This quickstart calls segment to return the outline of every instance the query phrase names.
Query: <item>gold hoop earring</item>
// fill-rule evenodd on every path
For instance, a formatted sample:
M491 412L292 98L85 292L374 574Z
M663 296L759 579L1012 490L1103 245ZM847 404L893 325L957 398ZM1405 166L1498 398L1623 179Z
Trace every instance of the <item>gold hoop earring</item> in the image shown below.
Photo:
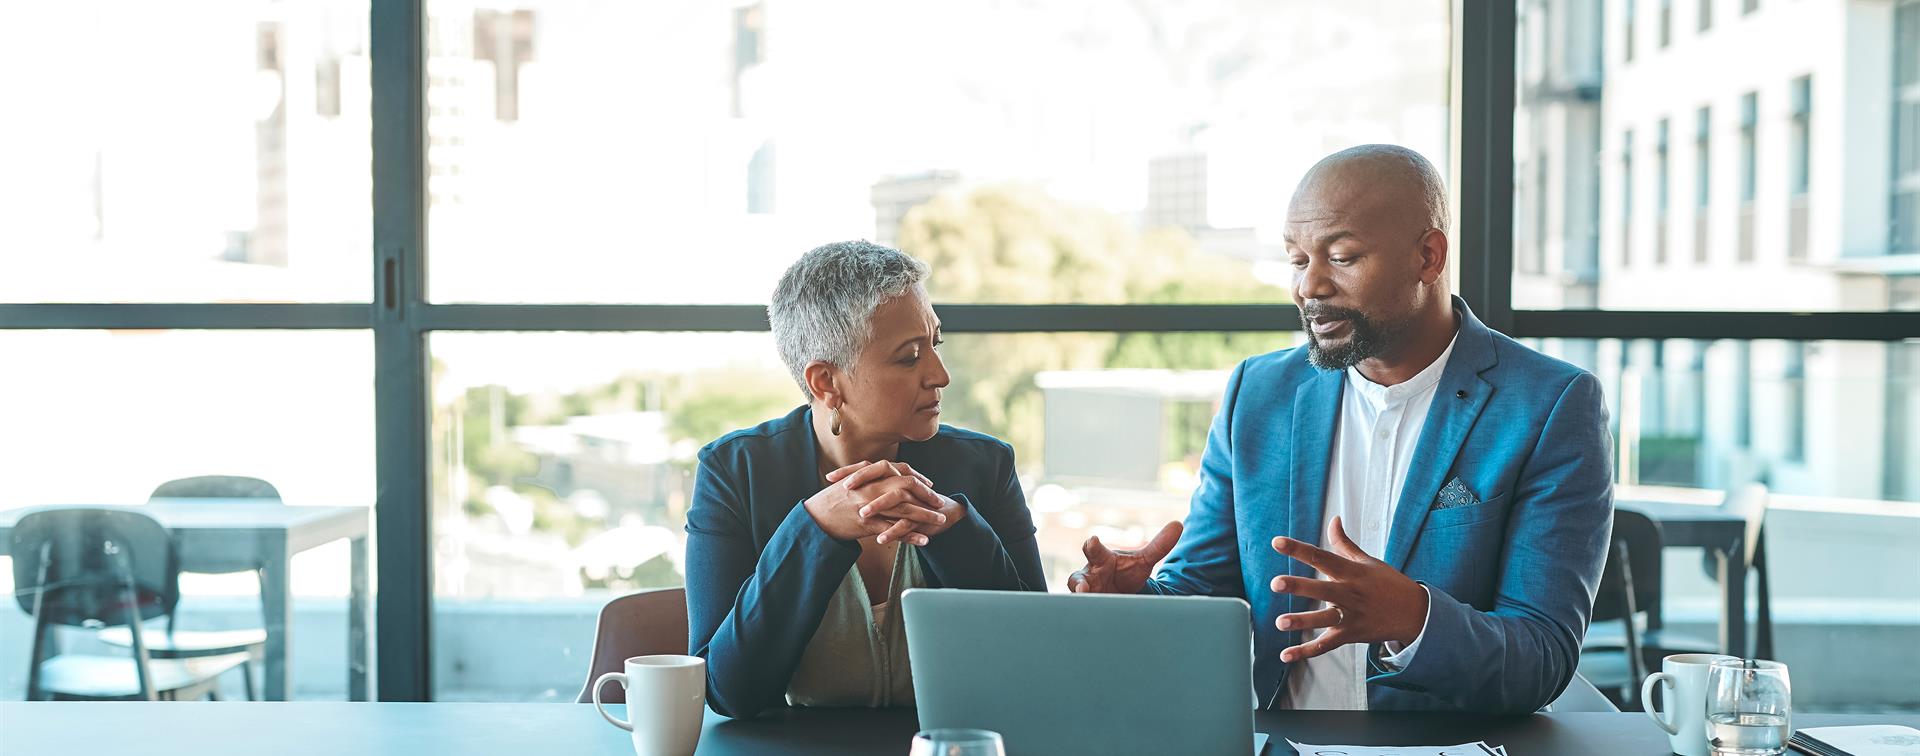
M830 409L830 430L833 436L841 436L842 430L840 411L838 407Z

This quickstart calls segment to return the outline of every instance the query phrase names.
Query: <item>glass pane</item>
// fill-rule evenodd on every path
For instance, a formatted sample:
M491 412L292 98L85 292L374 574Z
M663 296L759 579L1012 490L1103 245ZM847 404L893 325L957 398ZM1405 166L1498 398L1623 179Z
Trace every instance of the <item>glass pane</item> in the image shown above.
M374 462L372 338L367 332L133 331L0 331L0 354L26 369L0 371L0 458L5 461L6 485L0 487L0 528L10 528L30 513L84 506L121 507L151 516L170 532L182 571L175 614L180 639L191 643L190 632L262 629L269 633L260 662L253 665L254 687L262 695L335 700L347 697L350 683L349 632L371 640L366 605L356 614L350 598L369 596ZM34 617L28 613L33 585L15 583L14 560L37 556L31 548L0 553L0 591L10 598L0 610L0 697L18 699L26 691ZM127 663L120 672L135 680L129 647L86 626L54 629L62 654L105 655ZM240 671L232 668L215 678L223 700L240 700L246 687ZM290 562L270 545L283 536L294 544ZM146 626L157 641L166 620L152 616Z
M27 31L0 48L0 98L12 113L0 135L0 302L368 301L371 242L369 78L366 1L256 0L193 6L92 1L31 4L9 9L9 27Z
M1920 29L1914 4L1764 4L1737 22L1705 30L1710 3L1661 3L1657 31L1643 17L1636 26L1642 42L1672 32L1667 49L1628 54L1631 4L1519 0L1521 70L1515 124L1516 187L1513 304L1520 309L1804 311L1875 311L1911 309L1908 280L1919 272L1920 162L1915 155L1920 89L1907 80L1908 61L1920 56Z
M1879 660L1901 653L1920 616L1920 558L1910 546L1920 531L1920 343L1544 339L1530 344L1594 371L1605 389L1613 425L1619 507L1647 501L1715 505L1735 487L1758 481L1770 490L1764 533L1776 657L1809 677L1797 682L1795 706L1807 711L1898 709L1911 706L1912 670L1883 670ZM1716 638L1722 591L1697 548L1665 548L1662 604L1667 631L1691 637ZM1618 633L1618 622L1592 631Z
M439 700L572 700L584 683L597 613L608 599L638 589L682 584L685 517L697 449L722 434L780 416L801 400L766 333L507 334L439 333L432 338L434 365L435 696ZM1117 543L1142 540L1163 522L1184 516L1202 444L1229 370L1243 358L1292 344L1293 334L952 334L941 349L954 380L945 394L946 422L995 435L1015 445L1022 484L1035 518L1051 588L1061 591L1086 536L1096 532ZM506 631L528 641L503 657L492 639Z
M1184 519L1197 478L1200 456L1230 370L1247 357L1295 345L1299 333L1133 333L1111 334L1060 333L1056 334L954 334L943 348L955 380L944 400L949 422L988 433L1012 444L1036 525L1042 561L1051 591L1065 591L1068 576L1085 563L1080 546L1093 534L1114 545L1143 543L1168 521Z
M799 403L801 393L779 361L769 333L518 334L441 332L433 335L433 491L435 700L574 700L585 679L599 610L610 598L643 588L681 585L685 515L698 448L725 433L778 416ZM501 654L495 639L504 631L523 639L512 654Z
M1447 166L1450 21L1448 2L1075 2L1026 4L869 0L831 4L681 1L644 3L524 0L481 8L454 0L433 0L429 68L432 298L437 301L534 302L752 303L763 301L785 266L807 249L836 239L869 238L933 260L946 302L1280 302L1287 279L1279 238L1288 197L1305 168L1329 152L1363 142L1398 141ZM1170 278L1173 270L1211 274L1208 286ZM1037 279L1060 280L1053 289L1029 287Z

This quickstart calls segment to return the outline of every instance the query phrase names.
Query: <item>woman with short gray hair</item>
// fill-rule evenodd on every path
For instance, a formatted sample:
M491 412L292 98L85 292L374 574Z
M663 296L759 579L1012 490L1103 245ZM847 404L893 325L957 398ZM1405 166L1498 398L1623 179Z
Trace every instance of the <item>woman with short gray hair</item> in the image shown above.
M939 423L941 393L951 379L939 354L940 324L923 287L927 266L897 250L863 241L848 241L812 249L786 270L767 309L777 348L807 402L782 417L722 437L701 450L687 527L686 573L691 653L707 660L707 703L723 716L750 717L774 706L912 706L913 697L899 596L907 588L932 587L1045 591L1034 527L1015 473L1012 449L998 439Z

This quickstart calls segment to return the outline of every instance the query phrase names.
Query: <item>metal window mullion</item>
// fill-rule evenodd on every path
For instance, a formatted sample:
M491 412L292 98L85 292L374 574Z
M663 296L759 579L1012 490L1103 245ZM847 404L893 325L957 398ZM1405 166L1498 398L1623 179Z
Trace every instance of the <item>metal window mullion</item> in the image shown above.
M1806 313L1775 312L1605 311L1560 311L1528 310L1513 312L1513 325L1508 334L1517 338L1644 339L1821 340L1886 341L1920 339L1920 312L1828 312Z
M1920 312L1768 312L1552 310L1511 311L1508 332L1516 337L1879 340L1920 338ZM1299 330L1297 311L1292 305L1266 304L1208 305L946 304L935 306L946 333L1153 332L1262 332ZM525 332L765 332L764 309L756 305L459 305L417 305L409 318L417 331Z
M1093 332L1262 332L1299 330L1301 326L1297 309L1291 304L1188 305L1019 305L956 304L934 306L946 333Z
M373 254L376 434L377 649L378 699L384 701L426 701L432 699L431 596L432 577L429 472L429 371L425 332L411 317L423 302L427 211L425 78L425 0L373 0L370 18L372 104Z
M1452 255L1460 273L1460 294L1485 324L1506 332L1512 325L1512 301L1515 82L1517 10L1513 2L1456 2L1454 45L1455 108L1457 112L1453 172L1457 226Z
M274 330L297 329L337 330L365 329L371 326L370 304L342 303L24 303L20 304L0 304L0 330L19 329L91 329Z
M1172 332L1195 331L1226 332L1298 330L1297 309L1287 304L1089 305L1081 304L1019 305L990 304L936 304L944 332ZM762 305L591 305L429 304L415 306L410 319L422 330L495 331L765 331L769 328Z

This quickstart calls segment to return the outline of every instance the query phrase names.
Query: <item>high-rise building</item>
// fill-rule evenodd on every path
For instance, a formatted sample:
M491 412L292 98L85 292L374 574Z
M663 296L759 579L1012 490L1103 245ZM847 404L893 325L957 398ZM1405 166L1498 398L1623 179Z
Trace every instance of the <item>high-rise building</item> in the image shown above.
M288 115L286 63L284 55L286 24L278 19L260 21L256 35L257 71L274 82L277 101L266 115L256 122L256 167L257 175L255 227L244 245L239 245L237 250L230 245L230 254L237 251L243 258L239 262L286 266L288 259L288 166L287 155Z
M474 8L453 3L437 3L430 18L428 72L428 186L430 207L456 208L467 203L472 187L474 169L472 145L482 132L517 122L522 117L523 103L522 70L536 59L536 30L540 19L534 10L503 8Z
M337 268L320 261L338 261L347 250L364 248L371 234L368 226L340 222L344 218L362 214L371 191L370 144L366 126L370 117L370 62L366 54L364 32L352 25L330 23L337 8L297 8L272 6L255 22L253 69L263 91L272 95L255 117L255 210L253 227L230 230L221 260L299 270L284 279L296 285L325 285L319 277Z
M1711 1L1658 4L1657 12L1635 13L1633 4L1580 0L1529 0L1520 7L1513 299L1517 307L1546 309L1775 310L1878 310L1920 306L1900 292L1915 290L1911 198L1920 195L1915 129L1920 76L1920 4L1845 0L1760 4L1714 18ZM1600 373L1619 412L1629 412L1644 463L1659 449L1672 453L1636 471L1669 482L1717 487L1759 477L1781 490L1876 498L1911 498L1920 488L1899 472L1920 463L1901 418L1863 428L1858 418L1905 414L1910 346L1862 342L1712 342L1649 340L1582 345L1562 353ZM1880 372L1885 365L1888 381L1815 380L1820 377Z
M733 49L733 62L729 83L731 115L736 118L746 117L748 109L747 97L744 93L744 81L751 71L766 61L767 9L762 1L733 9L732 45Z
M1192 231L1210 227L1208 218L1209 156L1202 151L1182 151L1149 159L1147 185L1148 195L1143 221L1147 227L1176 227Z
M763 1L732 9L732 65L729 78L730 114L735 119L763 118L765 114L755 94L755 89L749 83L760 75L767 58L767 8ZM776 151L774 138L768 135L753 152L747 163L745 181L745 213L752 215L769 215L776 212Z
M1231 199L1214 195L1215 177L1210 169L1216 156L1202 149L1188 149L1148 159L1147 201L1141 221L1145 228L1178 228L1186 231L1204 255L1251 261L1282 259L1285 253L1282 245L1263 242L1253 226L1216 227L1212 220L1215 202Z
M494 71L495 118L503 123L517 120L519 113L520 72L523 65L533 60L535 15L531 10L498 10L480 9L473 12L473 57L477 60L491 63Z
M1596 33L1601 13L1601 0L1535 0L1521 6L1518 32L1519 82L1515 128L1516 227L1514 237L1514 297L1517 306L1550 308L1595 306L1599 282L1599 166L1593 158L1600 153L1602 73L1600 36Z
M1895 38L1894 99L1895 136L1891 204L1892 208L1890 254L1900 256L1920 255L1920 0L1902 0L1896 5L1894 31ZM1907 279L1908 283L1897 292L1895 306L1905 309L1920 308L1920 301L1915 301L1912 279Z

